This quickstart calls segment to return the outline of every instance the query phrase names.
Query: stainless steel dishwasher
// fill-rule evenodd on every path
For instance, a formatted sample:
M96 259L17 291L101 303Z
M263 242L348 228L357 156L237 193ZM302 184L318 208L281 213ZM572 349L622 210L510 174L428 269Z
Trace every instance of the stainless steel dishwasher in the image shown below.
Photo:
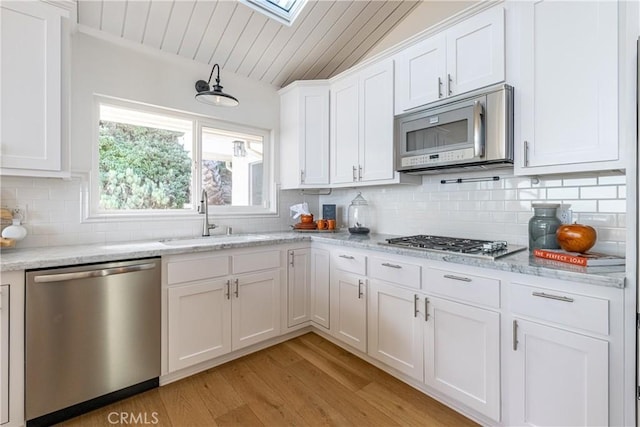
M157 386L160 373L160 317L161 303L160 258L145 259L31 271L26 272L25 406L27 426L50 425L131 395Z

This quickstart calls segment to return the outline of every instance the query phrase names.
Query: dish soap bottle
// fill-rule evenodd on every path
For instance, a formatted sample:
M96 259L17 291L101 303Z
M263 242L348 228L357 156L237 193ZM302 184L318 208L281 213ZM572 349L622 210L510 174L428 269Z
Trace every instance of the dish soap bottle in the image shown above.
M366 200L362 196L359 191L357 195L351 202L348 209L348 231L352 234L368 234L370 231L370 208Z

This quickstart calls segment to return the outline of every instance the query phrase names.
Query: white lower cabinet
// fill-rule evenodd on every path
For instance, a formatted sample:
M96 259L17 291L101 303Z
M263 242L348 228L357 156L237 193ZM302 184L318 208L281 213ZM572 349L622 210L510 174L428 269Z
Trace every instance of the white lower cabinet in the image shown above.
M311 315L311 319L316 325L329 329L330 325L330 269L329 252L322 249L311 249L310 267L311 285L311 306L310 311Z
M168 288L169 348L169 370L174 371L208 360L227 353L231 351L231 302L229 293L230 279L225 280L215 280L189 285Z
M9 364L10 360L9 347L10 300L9 296L10 284L4 284L0 286L0 424L5 424L9 422Z
M181 255L165 258L163 264L167 289L167 339L168 371L173 372L277 336L281 333L280 321L281 315L280 293L281 279L279 250L222 256L206 254ZM247 272L248 265L253 265L259 271ZM180 277L185 278L191 281L180 282Z
M367 344L366 340L367 336L367 288L366 277L340 270L332 271L330 292L331 304L330 320L331 326L331 331L334 336L353 347L363 352L367 352Z
M512 392L509 397L512 409L512 421L518 425L537 426L603 426L609 424L608 408L609 404L609 376L608 342L606 341L516 318L514 324L516 341L513 345L512 365L508 373L512 383Z
M373 357L397 370L418 380L423 382L424 374L423 354L424 338L424 312L420 308L423 298L418 294L411 290L400 288L392 284L388 284L379 280L371 279L369 283L368 343L368 354Z
M426 384L454 399L496 421L500 421L500 314L496 312L439 298L426 297L427 311L424 367Z
M287 260L288 264L287 271L287 326L292 327L301 324L310 320L311 316L310 310L311 302L310 294L311 290L311 276L310 272L311 262L311 250L307 248L303 249L290 249L287 253Z

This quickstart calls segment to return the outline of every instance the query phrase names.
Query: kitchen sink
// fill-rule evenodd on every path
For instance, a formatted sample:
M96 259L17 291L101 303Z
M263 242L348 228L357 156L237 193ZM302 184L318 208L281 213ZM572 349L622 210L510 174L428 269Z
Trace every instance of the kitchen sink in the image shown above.
M266 240L270 239L268 235L250 234L248 235L217 235L189 238L179 238L159 240L159 243L169 246L202 246L229 243L239 243Z

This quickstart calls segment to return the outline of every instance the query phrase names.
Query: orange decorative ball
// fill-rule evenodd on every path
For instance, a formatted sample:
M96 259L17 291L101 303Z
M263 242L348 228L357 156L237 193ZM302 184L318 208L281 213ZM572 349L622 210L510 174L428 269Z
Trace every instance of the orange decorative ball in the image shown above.
M563 250L571 252L577 252L581 253L586 252L594 246L596 242L597 236L596 230L591 226L574 223L561 225L556 232L556 236L558 243Z

